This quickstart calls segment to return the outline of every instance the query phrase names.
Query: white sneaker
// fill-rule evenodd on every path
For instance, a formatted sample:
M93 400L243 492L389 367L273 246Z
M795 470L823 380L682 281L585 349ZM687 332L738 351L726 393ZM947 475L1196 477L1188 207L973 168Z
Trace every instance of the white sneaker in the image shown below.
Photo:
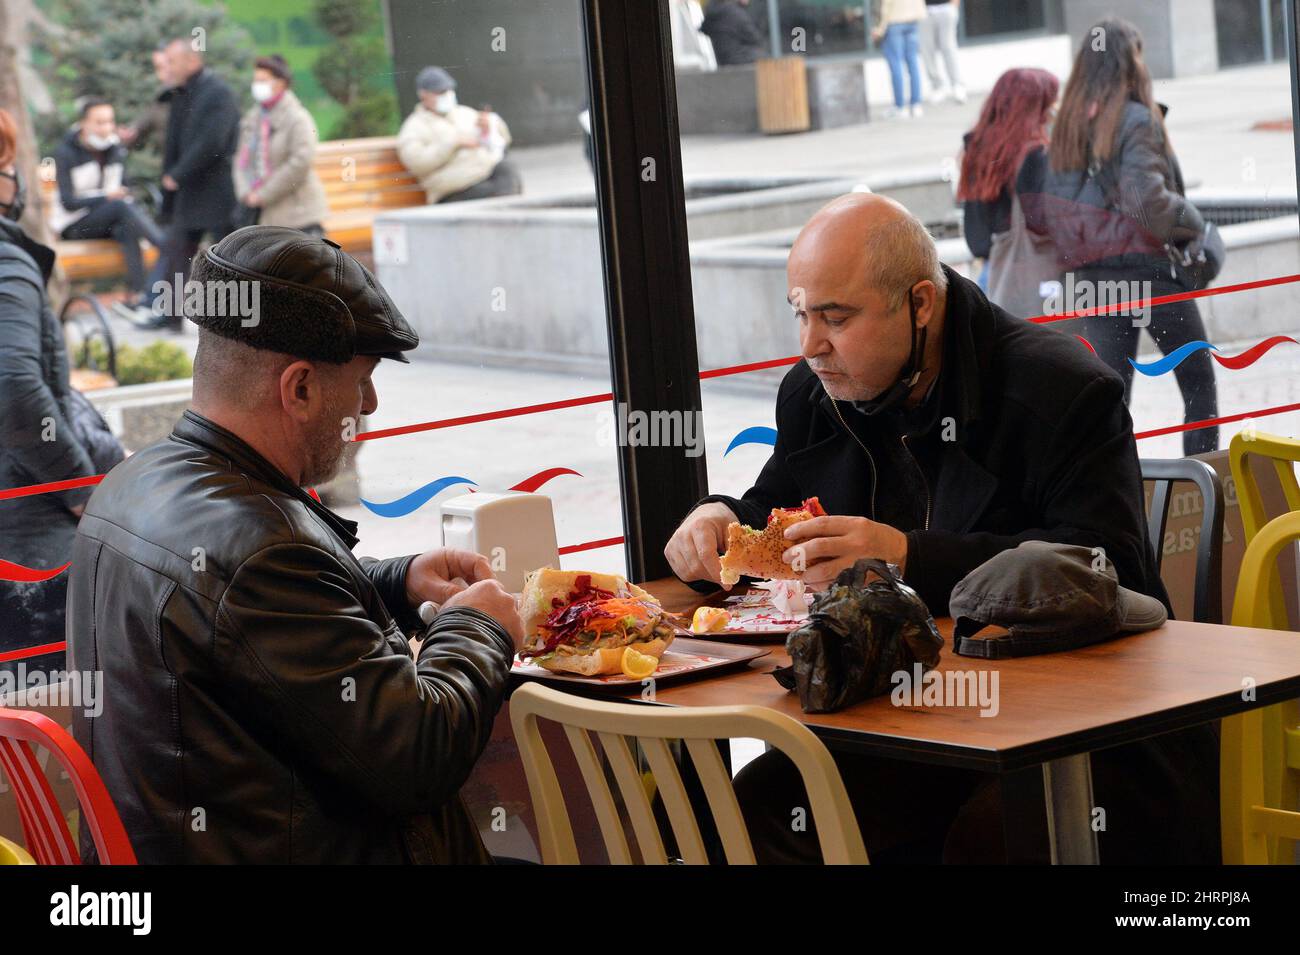
M964 86L957 84L952 88L952 98L956 103L963 104L967 101L967 94Z
M880 117L885 120L900 119L907 119L909 115L906 108L894 107L890 106L883 110Z
M923 107L919 104L913 104L911 107L911 116L914 118L919 118L923 116Z
M935 104L942 102L949 94L949 90L945 87L935 87L930 90L927 99L930 103Z

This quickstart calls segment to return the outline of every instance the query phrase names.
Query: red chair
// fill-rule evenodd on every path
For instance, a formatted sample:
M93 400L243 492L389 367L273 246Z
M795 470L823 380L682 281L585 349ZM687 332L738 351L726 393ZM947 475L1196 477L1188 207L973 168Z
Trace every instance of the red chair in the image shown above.
M71 778L78 798L83 826L88 826L102 864L135 865L136 858L116 809L98 773L84 751L68 733L54 721L40 713L0 707L0 766L12 784L28 850L39 865L79 864L80 856L49 783L32 748L35 743L52 753Z

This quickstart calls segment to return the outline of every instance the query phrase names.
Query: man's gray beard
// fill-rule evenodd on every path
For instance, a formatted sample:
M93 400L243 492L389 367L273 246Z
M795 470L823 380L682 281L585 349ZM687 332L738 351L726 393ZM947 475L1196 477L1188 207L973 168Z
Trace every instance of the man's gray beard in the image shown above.
M311 487L331 481L338 473L348 446L342 437L342 423L338 414L328 413L321 423L321 430L314 436L309 448L310 461L303 474L302 486ZM336 425L332 425L336 421L340 422Z
M311 487L329 482L339 473L346 450L346 445L336 433L337 448L333 449L323 447L313 450L311 466L304 472L302 486Z

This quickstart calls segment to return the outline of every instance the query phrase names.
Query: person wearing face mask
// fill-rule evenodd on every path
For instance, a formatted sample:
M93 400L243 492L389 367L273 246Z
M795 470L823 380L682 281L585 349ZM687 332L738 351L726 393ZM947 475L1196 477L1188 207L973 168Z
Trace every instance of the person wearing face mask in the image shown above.
M62 329L50 305L46 285L56 259L53 250L31 238L18 223L26 205L26 183L15 165L17 134L13 117L0 109L0 490L88 477L102 473L122 460L122 452L88 402L70 386L68 357ZM63 642L67 577L64 568L71 554L76 527L92 488L87 487L0 500L0 654ZM62 651L0 663L0 669L13 669L20 661L29 669L63 669Z
M1146 531L1143 488L1133 429L1120 377L1070 335L1013 316L989 301L974 283L940 263L934 241L921 221L893 199L857 192L831 201L804 226L790 251L786 275L803 357L782 380L775 406L776 445L753 486L739 498L717 493L701 499L664 548L669 564L681 580L711 591L721 584L720 554L731 521L764 528L772 507L793 507L815 495L827 513L787 528L785 562L806 567L801 576L810 589L823 590L861 557L893 562L936 617L947 616L953 586L986 560L1025 541L1040 540L1102 549L1123 586L1169 603ZM1209 725L1092 754L1097 804L1107 807L1107 831L1098 835L1102 863L1218 863L1217 744ZM837 759L873 861L1003 861L997 777L962 769L843 755ZM760 861L817 861L820 857L814 825L794 832L791 809L809 804L792 764L776 751L751 762L737 777L736 790Z
M257 59L251 89L255 105L243 116L234 168L235 191L241 206L234 224L240 226L255 224L282 226L321 236L321 223L327 211L325 192L313 166L319 136L313 120L291 89L292 75L286 60L278 54Z
M517 168L504 156L512 138L504 120L493 111L475 109L458 104L455 80L443 69L430 65L419 72L416 83L419 101L399 131L398 154L402 162L421 183L430 204L519 194L523 189Z
M113 106L105 99L93 97L82 102L79 122L54 151L59 200L53 205L50 228L64 239L74 240L111 238L121 246L126 264L129 287L133 297L124 306L131 311L146 303L148 290L140 241L144 240L155 247L162 245L163 233L146 211L132 199L125 170L126 152L117 133Z

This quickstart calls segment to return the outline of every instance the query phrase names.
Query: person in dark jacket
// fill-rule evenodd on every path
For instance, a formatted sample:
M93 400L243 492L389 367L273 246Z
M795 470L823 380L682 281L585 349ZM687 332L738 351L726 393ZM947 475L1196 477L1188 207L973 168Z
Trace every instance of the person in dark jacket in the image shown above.
M749 0L713 0L706 8L700 30L711 41L718 67L751 63L766 53L766 43L754 20L748 12Z
M966 574L993 556L1030 539L1100 548L1122 585L1170 604L1146 536L1142 480L1121 379L1071 336L1016 318L988 302L976 285L939 263L933 241L920 221L887 197L856 194L836 199L810 220L792 247L788 265L790 295L799 323L803 359L784 377L776 399L776 446L753 486L739 498L716 494L703 498L675 531L664 552L676 575L698 587L720 583L719 555L731 521L764 527L770 510L817 496L828 515L792 526L785 560L806 565L802 579L819 590L861 557L895 562L935 616L947 615L950 591ZM1106 807L1108 827L1099 840L1102 861L1214 862L1218 859L1217 744L1212 730L1203 727L1097 753L1092 758L1097 804ZM943 849L953 861L998 861L997 778L966 770L916 767L881 759L840 757L841 767L874 861L938 860ZM816 861L816 833L791 830L791 807L809 805L785 757L768 754L743 769L736 786L761 861Z
M962 203L964 236L972 255L983 261L978 284L987 295L991 254L994 236L1010 230L1013 195L1022 204L1041 193L1046 169L1050 126L1060 83L1051 72L1034 68L1015 68L1002 73L986 100L975 127L964 136L957 199Z
M107 100L91 97L82 103L79 125L66 136L54 152L58 197L51 220L51 228L63 238L72 240L112 238L121 246L127 267L129 289L135 294L128 308L144 304L148 293L143 256L140 245L142 239L156 247L162 245L163 233L149 215L131 196L129 179L125 170L126 152L115 131L114 108Z
M50 306L46 285L56 260L53 250L31 239L18 223L25 200L25 185L14 165L16 131L12 116L0 109L0 490L92 477L121 459L120 449L90 447L77 422L79 396L70 385L68 359L62 329ZM92 489L83 487L48 493L32 494L0 501L0 656L64 642L65 569L71 553L75 527ZM29 669L62 670L64 655L61 651L0 661L0 668L13 669L20 662Z
M237 150L240 114L237 99L227 84L204 66L203 54L193 49L189 39L174 39L165 47L165 66L171 90L163 160L162 186L164 190L163 218L168 222L163 246L152 279L181 287L188 278L192 259L206 233L216 242L229 231L237 204L231 167ZM166 309L140 321L147 327L164 328L178 333L183 329L183 317ZM156 297L158 303L173 302L174 296L164 294Z
M156 78L159 84L159 90L154 99L130 124L118 127L117 133L126 149L134 151L141 148L157 137L164 137L167 125L171 92L166 64L166 41L162 41L151 53L151 60Z
M1026 208L1026 221L1032 229L1052 235L1067 272L1067 288L1097 290L1086 304L1094 304L1107 288L1122 290L1105 297L1125 301L1191 291L1180 284L1171 265L1170 250L1203 240L1207 222L1184 194L1182 176L1163 121L1164 110L1153 100L1151 80L1143 60L1141 35L1131 23L1110 17L1099 22L1084 36L1053 129L1042 199L1037 209ZM1208 336L1195 299L1154 306L1140 315L1124 313L1094 316L1070 321L1071 331L1086 338L1102 359L1121 375L1130 394L1140 331L1144 326L1163 355ZM1209 351L1201 350L1185 357L1173 371L1183 399L1186 423L1218 416L1214 368ZM1219 429L1215 426L1183 432L1184 453L1189 455L1217 449ZM1093 36L1106 36L1104 47L1097 50Z
M74 712L74 733L105 781L139 860L150 863L348 863L483 862L489 859L458 793L489 738L523 628L513 597L494 579L486 557L446 548L383 560L353 557L357 525L329 511L304 490L336 473L347 443L339 424L374 412L378 401L371 377L381 357L402 361L419 339L371 273L329 241L283 227L255 226L236 231L198 256L193 279L211 288L259 282L258 315L201 315L192 404L167 438L133 455L99 485L86 508L73 550L68 599L69 662L75 670L101 670L106 691L99 716ZM425 600L439 606L427 629L417 613ZM407 638L413 631L424 638L414 659ZM96 857L91 842L83 839L83 860Z

